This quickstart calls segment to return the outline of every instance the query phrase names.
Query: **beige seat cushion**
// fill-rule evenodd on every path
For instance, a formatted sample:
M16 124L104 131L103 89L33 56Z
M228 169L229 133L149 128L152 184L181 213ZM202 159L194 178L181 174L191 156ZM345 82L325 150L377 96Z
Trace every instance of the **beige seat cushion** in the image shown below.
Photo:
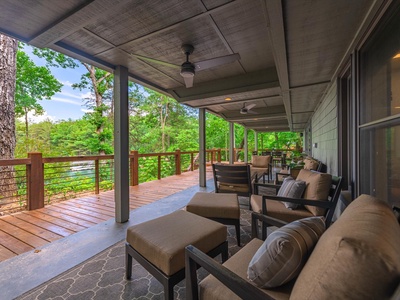
M299 276L295 284L292 295L293 299L347 299L389 299L400 278L400 227L391 209L387 204L367 195L361 195L349 205L335 223L323 234Z
M287 222L291 222L299 219L313 216L313 214L308 210L304 208L299 208L295 210L290 209L286 208L282 202L278 201L270 200L266 200L267 210L267 215ZM251 207L253 211L261 213L262 211L262 196L256 195L251 195Z
M271 161L271 156L261 156L253 155L252 158L251 162L252 166L260 168L268 168L269 164Z
M328 200L328 197L332 181L332 176L329 174L316 172L304 169L301 169L296 179L297 180L305 181L307 186L304 192L303 198L310 200ZM304 206L315 216L321 216L325 214L325 209L317 207L309 206Z
M182 269L185 265L185 256L184 249L187 245L191 244L206 253L227 240L227 227L219 223L202 217L183 210L179 210L170 214L133 226L129 227L127 231L127 241L133 248L164 273L170 276Z
M310 158L305 158L304 161L304 169L311 170L317 170L319 165L319 162L317 160Z
M251 166L250 168L251 176L252 179L255 179L255 177L259 178L263 176L264 174L268 172L268 168L264 168Z
M238 252L226 261L223 265L247 281L247 270L249 263L254 255L263 243L263 241L258 239L253 239ZM214 276L210 275L200 282L200 299L208 300L219 299L223 299L236 300L240 299L239 297L221 283ZM292 281L278 288L268 290L262 289L263 292L275 299L289 299L290 293L293 286L293 281Z
M240 219L240 211L238 199L236 194L222 193L215 193L197 192L193 197L187 205L186 210L197 215L202 216L208 218L217 218Z
M218 183L218 188L220 193L242 193L248 193L249 191L249 186L246 184L230 184Z

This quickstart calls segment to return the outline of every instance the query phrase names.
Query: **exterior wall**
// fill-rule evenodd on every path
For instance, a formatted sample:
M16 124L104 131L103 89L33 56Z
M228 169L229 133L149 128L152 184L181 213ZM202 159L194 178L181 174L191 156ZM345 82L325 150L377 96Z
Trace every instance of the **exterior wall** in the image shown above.
M312 156L327 165L327 172L333 175L338 175L338 138L337 105L337 86L336 81L330 88L322 102L315 112L311 120L312 128ZM316 143L318 147L314 147Z

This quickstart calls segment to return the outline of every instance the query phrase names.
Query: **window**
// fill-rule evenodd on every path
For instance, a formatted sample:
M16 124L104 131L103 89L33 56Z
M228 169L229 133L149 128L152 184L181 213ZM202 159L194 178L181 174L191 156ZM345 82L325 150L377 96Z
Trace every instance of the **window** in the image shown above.
M376 196L392 204L400 205L400 197L400 6L397 2L396 7L387 9L390 15L385 16L381 25L373 34L360 51L360 117L359 132L360 136L359 147L359 192Z

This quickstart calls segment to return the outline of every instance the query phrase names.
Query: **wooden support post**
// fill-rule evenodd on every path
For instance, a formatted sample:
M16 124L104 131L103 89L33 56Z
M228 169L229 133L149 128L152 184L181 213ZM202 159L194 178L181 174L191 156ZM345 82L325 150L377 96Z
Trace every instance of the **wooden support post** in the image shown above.
M132 157L133 155L133 151L130 151L129 167L130 177L130 186L131 186L135 185L133 184L134 172L134 158Z
M139 157L138 152L137 150L133 150L132 149L131 154L133 157L131 159L131 186L135 186L139 184L139 180L138 179L139 175L138 172L139 166L138 161Z
M45 207L44 206L44 169L42 159L42 153L36 152L30 152L27 157L31 159L30 165L27 165L27 188L28 210L33 210Z
M181 152L178 148L175 152L175 167L176 169L175 174L177 175L181 175Z
M99 180L100 180L99 175L99 161L97 158L95 161L95 194L99 194L100 187Z
M194 169L194 155L192 152L191 155L190 170L193 171Z
M159 155L158 158L158 180L162 179L161 178L161 155Z
M220 162L221 162L221 152L222 152L220 148L217 150L218 156L217 161Z

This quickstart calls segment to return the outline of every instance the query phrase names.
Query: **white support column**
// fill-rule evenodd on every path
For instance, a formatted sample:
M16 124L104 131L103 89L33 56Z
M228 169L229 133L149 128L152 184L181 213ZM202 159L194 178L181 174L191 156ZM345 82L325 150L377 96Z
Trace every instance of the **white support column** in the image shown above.
M244 128L244 162L247 163L248 161L248 132L247 128Z
M119 65L114 72L114 172L115 186L114 190L115 198L115 216L116 222L121 223L125 222L129 220L129 135L128 90L128 68Z
M200 107L199 112L199 183L200 187L205 187L206 185L206 134L205 130L206 126L205 109Z
M235 140L234 127L234 123L230 122L229 125L229 159L229 163L232 164L234 163L234 150Z

